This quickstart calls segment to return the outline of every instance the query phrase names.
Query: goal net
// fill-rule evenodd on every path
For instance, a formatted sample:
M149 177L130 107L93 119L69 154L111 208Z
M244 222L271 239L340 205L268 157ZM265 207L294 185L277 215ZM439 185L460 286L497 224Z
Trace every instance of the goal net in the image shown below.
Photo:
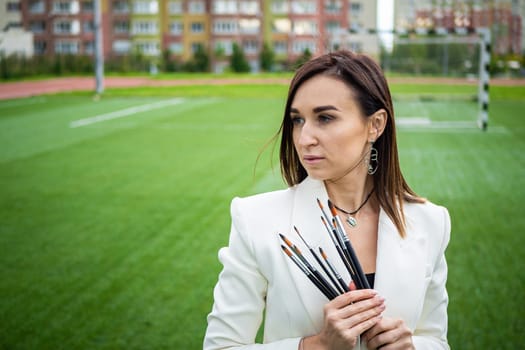
M389 81L394 82L392 92L397 120L400 128L452 128L457 129L466 128L475 129L479 127L486 129L488 121L488 68L487 53L490 48L490 38L487 44L482 32L466 35L449 34L445 35L395 35L391 52L383 51L382 58L382 65Z

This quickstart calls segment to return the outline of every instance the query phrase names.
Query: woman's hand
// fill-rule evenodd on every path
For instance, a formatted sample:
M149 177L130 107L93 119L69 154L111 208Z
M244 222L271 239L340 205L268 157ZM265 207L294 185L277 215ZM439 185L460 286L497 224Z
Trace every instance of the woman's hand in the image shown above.
M385 317L378 322L370 329L363 334L364 339L367 341L367 346L369 349L396 350L415 349L412 340L412 333L402 319L396 319Z
M367 330L372 328L381 318L381 314L385 308L383 297L378 296L376 291L368 289L351 291L339 296L325 305L324 310L324 325L322 330L318 335L305 338L303 344L304 350L323 349L351 349L357 344L358 336Z

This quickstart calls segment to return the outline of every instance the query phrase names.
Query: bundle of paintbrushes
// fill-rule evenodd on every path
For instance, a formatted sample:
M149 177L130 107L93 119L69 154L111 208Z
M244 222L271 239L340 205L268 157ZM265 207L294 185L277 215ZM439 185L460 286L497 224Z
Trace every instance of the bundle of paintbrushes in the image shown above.
M283 235L278 234L286 245L281 245L282 249L301 270L326 297L331 300L343 293L349 291L349 283L346 283L330 261L323 249L319 247L319 254L309 245L301 235L298 229L294 227L297 234L303 242L323 272L319 271L312 262L308 260L299 248ZM357 289L366 289L370 288L368 281L363 271L341 221L333 204L328 199L328 206L332 215L330 219L318 198L317 201L322 213L321 219L341 259Z

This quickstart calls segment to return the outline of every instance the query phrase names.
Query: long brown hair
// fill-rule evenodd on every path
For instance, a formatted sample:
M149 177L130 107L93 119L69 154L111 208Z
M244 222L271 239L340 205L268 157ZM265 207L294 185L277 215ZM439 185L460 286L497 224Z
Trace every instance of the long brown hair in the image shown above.
M345 83L352 91L357 103L365 116L370 116L380 109L384 109L387 114L387 123L382 135L375 141L374 146L378 151L378 168L373 177L375 191L379 204L394 223L402 238L406 236L403 202L421 203L426 201L417 195L407 184L402 174L400 167L397 146L394 113L391 96L387 82L380 68L375 61L365 55L357 54L343 50L319 56L307 62L297 70L290 84L283 120L279 131L281 135L280 154L280 166L283 177L289 186L293 186L299 183L307 177L307 172L301 164L293 143L292 132L293 127L290 115L291 104L299 87L310 78L320 74L333 77Z

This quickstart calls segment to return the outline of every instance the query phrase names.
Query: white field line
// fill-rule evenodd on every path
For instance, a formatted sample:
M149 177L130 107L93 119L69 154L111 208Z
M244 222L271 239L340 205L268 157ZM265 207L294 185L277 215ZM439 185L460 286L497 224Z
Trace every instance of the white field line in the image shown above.
M128 108L108 113L102 114L95 116L72 121L68 127L73 128L81 127L89 125L96 123L119 118L130 116L135 114L165 107L182 103L185 100L181 98L176 98L174 99L166 100L133 107Z
M482 131L476 121L432 121L431 119L424 117L408 117L402 118L396 118L396 124L400 129L408 131L434 131L453 132L476 131ZM507 127L499 126L491 126L489 122L488 130L489 132L500 133L508 133Z

